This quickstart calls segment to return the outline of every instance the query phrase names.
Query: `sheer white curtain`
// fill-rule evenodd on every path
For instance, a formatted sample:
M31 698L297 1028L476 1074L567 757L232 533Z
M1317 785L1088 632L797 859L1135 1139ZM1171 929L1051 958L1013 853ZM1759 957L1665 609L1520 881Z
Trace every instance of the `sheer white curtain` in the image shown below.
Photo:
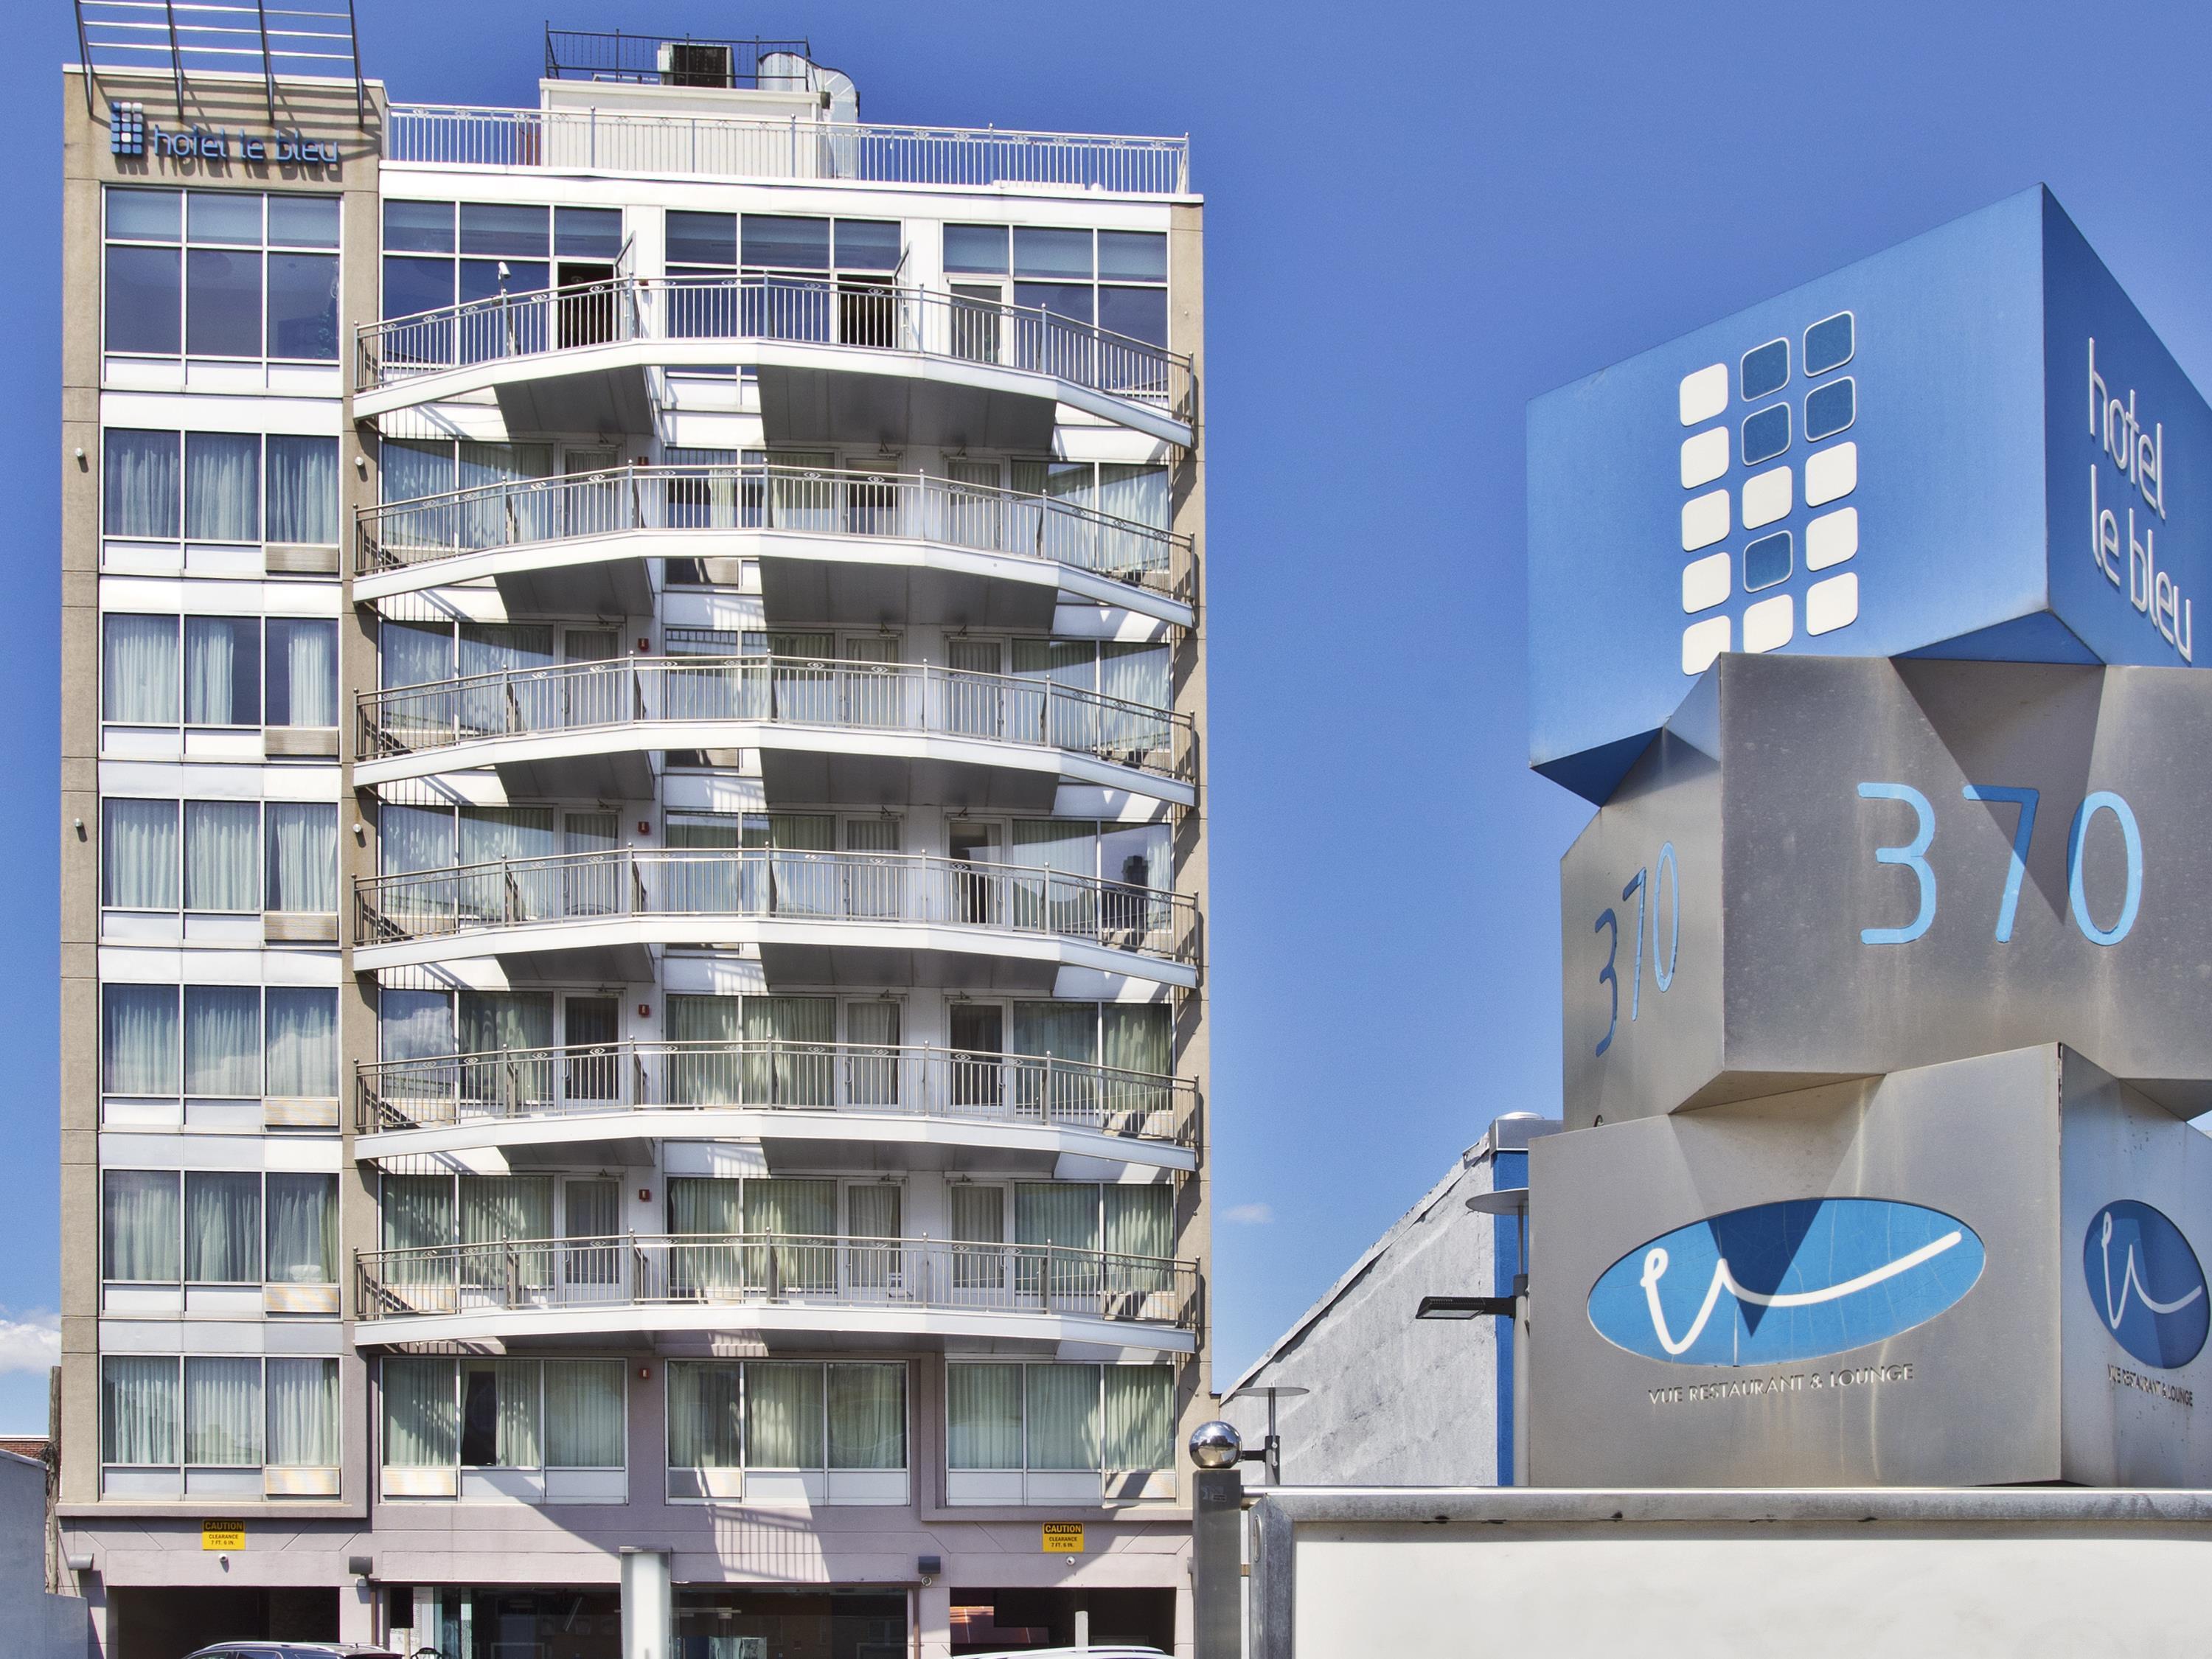
M260 859L260 807L257 802L185 802L184 813L184 899L186 910L206 912L249 912L259 909L257 875Z
M828 1462L830 1468L866 1469L902 1469L906 1467L905 1368L898 1364L834 1364L828 1365Z
M111 798L102 802L102 902L106 907L174 911L179 904L178 801Z
M102 687L103 719L110 722L173 726L179 719L179 617L110 614L103 621Z
M185 435L184 501L185 539L194 541L246 542L259 541L260 454L261 441L258 434L189 433Z
M456 861L457 831L452 810L386 804L379 808L379 851L380 872L389 874L450 868Z
M1099 1186L1085 1182L1018 1182L1015 1187L1015 1242L1022 1245L1049 1245L1091 1252L1099 1249Z
M1027 1466L1033 1470L1094 1470L1101 1467L1100 1366L1088 1364L1036 1364L1024 1367L1025 1414L1027 1424Z
M102 1278L113 1282L177 1283L180 1277L179 1176L176 1171L109 1170L102 1176Z
M179 993L178 987L112 984L103 987L103 1088L107 1094L176 1097L179 1093Z
M258 1357L191 1357L185 1360L185 1461L189 1466L257 1467L263 1463L262 1360Z
M823 1368L817 1363L756 1362L744 1364L745 1466L755 1468L819 1468L823 1467Z
M266 1092L272 1097L329 1098L339 1093L336 996L331 990L309 988L270 988L266 993Z
M617 1468L624 1465L624 1395L623 1363L617 1359L575 1359L544 1361L545 1462L550 1468Z
M672 1362L666 1367L669 1401L668 1462L678 1468L726 1468L738 1467L742 1460L740 1367L734 1362Z
M1146 1364L1104 1366L1104 1466L1112 1470L1152 1470L1174 1468L1173 1371L1169 1366Z
M337 808L328 803L271 802L267 806L265 908L285 912L334 912L337 908Z
M179 535L179 433L109 428L100 434L103 459L104 532L107 536L175 540Z
M460 1377L462 1401L460 1462L468 1466L532 1468L543 1466L540 1411L540 1361L517 1359L463 1360Z
M383 1463L390 1468L454 1467L459 1460L459 1414L456 1399L455 1362L446 1358L386 1358L380 1367L384 1422Z
M190 1283L261 1283L261 1175L258 1172L185 1172L184 1244L185 1279Z
M258 1097L262 1093L261 990L257 987L187 987L185 992L185 1093L198 1097Z
M268 538L270 542L328 545L338 543L337 440L329 437L270 434L267 439L266 491Z
M185 720L187 725L257 726L261 723L260 701L261 659L260 621L257 618L188 617L184 619L185 659Z
M387 689L448 680L453 676L454 645L451 625L403 623L386 620L380 629L380 684Z
M338 1388L337 1361L327 1358L270 1358L267 1362L267 1463L278 1468L335 1468L339 1462Z
M126 1466L176 1466L179 1462L178 1437L179 1369L177 1358L162 1356L131 1357L106 1356L101 1360L101 1456L104 1464Z
M278 727L331 727L337 725L336 624L327 620L271 618L267 621L267 724Z
M329 1284L336 1282L337 1266L337 1208L336 1176L328 1174L270 1173L266 1176L266 1279L272 1283Z
M1023 1466L1023 1393L1021 1364L953 1364L946 1367L948 1401L948 1467L957 1469L1020 1469Z

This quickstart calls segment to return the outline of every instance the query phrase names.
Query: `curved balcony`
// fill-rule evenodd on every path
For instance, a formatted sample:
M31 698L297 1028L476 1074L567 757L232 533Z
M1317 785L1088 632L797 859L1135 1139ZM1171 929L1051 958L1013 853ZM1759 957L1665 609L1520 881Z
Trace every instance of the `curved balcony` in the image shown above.
M893 445L1048 452L1061 404L1187 449L1192 444L1196 389L1190 358L1158 345L1037 309L902 287L754 275L630 278L486 299L358 327L352 412L357 420L488 389L498 398L509 431L653 431L652 369L744 363L757 368L765 433L770 445L872 439Z
M736 658L635 657L511 671L360 694L354 781L359 787L483 766L497 767L512 796L638 798L653 793L652 755L672 750L757 749L769 799L866 806L893 799L980 810L1050 811L1061 783L1126 792L1183 806L1194 800L1193 724L1188 717L1037 678L970 673L920 665L799 660L763 655Z
M630 849L530 858L359 879L355 887L354 966L357 972L473 957L501 958L510 975L635 980L648 977L655 945L757 946L769 984L878 987L922 984L1032 991L1110 976L1190 988L1198 982L1197 908L1188 895L1045 869L909 854L749 849Z
M1191 1262L1051 1246L755 1233L518 1241L363 1253L356 1255L356 1341L364 1346L499 1340L511 1347L592 1336L744 1330L801 1343L833 1333L864 1333L892 1339L985 1338L1051 1344L1073 1341L1191 1352L1200 1314L1198 1268Z
M367 1159L496 1147L514 1165L541 1158L619 1158L625 1143L729 1137L760 1140L771 1169L873 1167L884 1146L897 1146L906 1167L1053 1172L1065 1158L1184 1171L1195 1167L1195 1086L1191 1079L1048 1057L968 1052L921 1045L885 1046L743 1042L638 1042L453 1054L360 1064L356 1068L355 1155Z
M1050 628L1060 598L1121 607L1176 626L1192 626L1195 593L1190 538L1056 498L919 475L763 466L637 466L550 478L517 480L366 508L357 514L355 599L364 601L487 577L496 581L509 614L642 614L653 607L647 558L758 559L768 617L873 627L888 617L913 624L1032 631Z

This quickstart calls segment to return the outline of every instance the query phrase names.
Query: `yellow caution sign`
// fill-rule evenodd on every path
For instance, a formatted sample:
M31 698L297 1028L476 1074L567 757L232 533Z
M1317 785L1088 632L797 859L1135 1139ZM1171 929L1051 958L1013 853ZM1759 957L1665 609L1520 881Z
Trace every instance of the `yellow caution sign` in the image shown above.
M205 1519L202 1523L202 1547L204 1551L239 1552L246 1548L246 1522L240 1519Z
M1042 1549L1044 1553L1081 1553L1085 1549L1085 1527L1083 1522L1042 1522Z

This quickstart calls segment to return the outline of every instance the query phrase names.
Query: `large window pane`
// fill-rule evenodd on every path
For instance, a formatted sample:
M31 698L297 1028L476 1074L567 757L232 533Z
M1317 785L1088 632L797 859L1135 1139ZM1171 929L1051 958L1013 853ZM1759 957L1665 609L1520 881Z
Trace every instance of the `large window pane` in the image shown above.
M103 1089L107 1094L175 1097L179 1092L179 988L174 986L108 985L103 988Z
M252 434L187 433L185 438L184 524L185 538L198 541L252 542L260 540L260 435Z
M665 215L666 259L672 264L707 264L727 267L736 264L737 247L736 220L732 214L692 212L672 210Z
M1174 1468L1173 1373L1170 1367L1160 1365L1109 1365L1103 1368L1105 1431L1104 1466L1112 1470L1165 1469Z
M1018 1469L1023 1467L1023 1367L1012 1363L948 1365L948 1467L956 1469Z
M454 1238L455 1193L453 1179L449 1176L386 1175L381 1181L380 1211L384 1250L426 1249L451 1244Z
M261 1283L261 1175L257 1172L185 1171L184 1184L184 1238L185 1273L187 1282L215 1284Z
M110 1282L177 1283L180 1273L179 1176L174 1171L107 1170L102 1176L102 1277Z
M337 440L332 437L271 434L266 439L266 536L270 542L331 545L338 543Z
M172 247L111 246L106 251L106 314L105 346L107 352L177 356L180 346L180 250Z
M334 804L271 802L267 808L265 908L273 911L330 913L337 910L337 810Z
M893 1364L835 1364L828 1365L829 1468L856 1469L899 1469L906 1468L905 1398L905 1367Z
M454 304L455 266L452 258L387 258L383 264L383 316L388 319L447 308ZM400 348L417 356L427 352L434 357L442 357L445 349L430 333L417 331L404 335Z
M252 1097L261 1095L260 989L256 987L187 987L185 991L185 1093L197 1097Z
M258 193L192 191L187 192L187 239L195 243L213 242L258 247L263 240L263 197Z
M740 1365L732 1362L678 1362L666 1366L669 1415L668 1462L677 1468L728 1468L740 1466Z
M234 252L195 247L186 250L185 341L187 355L258 357L262 353L263 332L262 255L258 251Z
M1101 231L1097 237L1098 274L1102 278L1164 282L1167 276L1167 237L1163 232Z
M787 269L827 270L830 262L830 222L825 218L747 214L744 216L742 262L745 266Z
M460 1462L465 1466L533 1468L542 1466L539 1361L515 1359L469 1360L461 1362L461 1405Z
M112 239L178 241L181 234L181 196L178 191L109 187L106 193L107 236Z
M277 1468L335 1468L338 1463L338 1393L337 1361L331 1358L271 1358L267 1361L267 1462Z
M544 1368L546 1427L545 1461L548 1467L557 1468L619 1468L624 1465L624 1390L623 1362L617 1359L547 1360Z
M1083 1470L1100 1468L1099 1366L1081 1364L1034 1364L1025 1367L1025 1401L1028 1435L1028 1468L1042 1470Z
M618 209L561 206L555 210L555 253L574 258L611 261L618 258L623 246L622 215Z
M455 1395L455 1363L449 1358L386 1358L380 1368L384 1426L383 1462L386 1467L453 1467L459 1455L459 1417Z
M189 1466L258 1467L262 1462L262 1360L258 1357L191 1357L185 1360L185 1461Z
M840 270L894 271L899 267L902 252L900 222L839 219L835 225L835 263Z
M1090 230L1017 226L1013 233L1014 275L1027 277L1072 277L1087 280L1093 276L1092 234Z
M178 802L111 798L102 803L102 902L106 907L172 911L179 907Z
M101 1456L104 1464L126 1466L176 1466L179 1462L179 1361L172 1356L106 1356L101 1359Z
M184 810L184 902L187 911L245 913L258 910L260 807L254 802L187 802Z
M329 989L271 987L266 991L266 1090L270 1097L330 1098L338 1095L336 991Z
M259 688L262 654L259 619L194 617L185 618L185 720L187 725L258 726L261 722Z
M1097 322L1103 329L1164 349L1168 341L1167 291L1164 289L1103 286L1098 289Z
M103 718L111 723L175 726L179 714L179 618L173 616L136 616L112 614L104 618L102 662Z
M331 1174L270 1173L266 1178L266 1281L272 1283L329 1284L336 1281L338 1259L337 1177Z
M341 221L340 201L336 198L308 197L274 193L268 198L268 242L273 246L337 248L340 245Z
M270 357L328 362L337 361L339 260L333 255L271 252L267 257L267 352Z
M750 1362L745 1366L745 1465L754 1468L818 1468L823 1467L823 1366L814 1364Z
M387 200L383 208L384 231L383 246L388 251L450 252L454 249L454 203Z
M337 647L336 623L329 620L270 617L266 623L266 725L280 727L332 727L337 724Z
M103 527L108 536L173 540L179 534L179 434L176 432L109 428L103 431Z
M546 206L464 202L459 205L459 246L461 253L544 259L548 252L550 212Z
M944 266L948 272L1005 275L1008 270L1008 229L1006 226L946 224L944 230Z

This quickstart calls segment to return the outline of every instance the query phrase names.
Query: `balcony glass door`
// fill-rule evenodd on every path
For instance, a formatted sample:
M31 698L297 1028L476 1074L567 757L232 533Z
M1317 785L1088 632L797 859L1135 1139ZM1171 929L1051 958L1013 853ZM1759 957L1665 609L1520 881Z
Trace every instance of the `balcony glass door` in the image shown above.
M627 872L621 862L609 859L582 856L612 853L620 848L619 819L615 812L569 812L565 814L562 843L564 855L565 915L571 917L605 916L621 914Z
M563 1001L563 1096L568 1103L588 1109L619 1103L623 1096L620 1054L617 1048L620 1022L618 1001L612 997L568 995Z
M949 1097L952 1107L968 1111L995 1111L1003 1107L1002 1080L1005 1022L1003 1008L994 1004L957 1002L950 1007L951 1071Z
M611 1180L572 1178L562 1182L562 1278L565 1300L618 1299L623 1246L615 1242L620 1231L619 1184Z

